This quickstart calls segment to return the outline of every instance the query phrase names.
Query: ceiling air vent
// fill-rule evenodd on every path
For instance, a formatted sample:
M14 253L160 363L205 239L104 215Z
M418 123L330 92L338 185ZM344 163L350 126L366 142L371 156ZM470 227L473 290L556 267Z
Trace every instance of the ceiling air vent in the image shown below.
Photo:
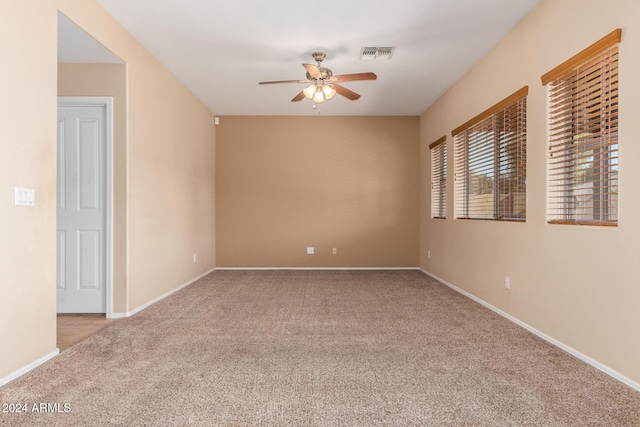
M361 54L361 60L370 60L387 59L385 60L391 59L395 50L395 47L371 47L362 47Z

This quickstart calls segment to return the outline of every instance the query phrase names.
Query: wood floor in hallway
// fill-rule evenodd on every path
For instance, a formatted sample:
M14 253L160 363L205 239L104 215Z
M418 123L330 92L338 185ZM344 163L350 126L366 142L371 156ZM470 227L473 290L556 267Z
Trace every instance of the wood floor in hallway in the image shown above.
M115 319L107 319L104 314L58 314L57 319L57 348L61 351L85 339L115 321Z

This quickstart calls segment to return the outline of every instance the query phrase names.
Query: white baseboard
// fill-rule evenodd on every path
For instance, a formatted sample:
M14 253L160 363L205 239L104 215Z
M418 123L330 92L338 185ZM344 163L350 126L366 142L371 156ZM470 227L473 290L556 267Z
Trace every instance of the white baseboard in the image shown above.
M198 280L216 270L216 267L210 270L181 285L177 287L138 307L133 310L123 313L112 313L111 318L115 319L119 319L129 317L141 311L155 303L192 284Z
M420 267L216 267L215 270L226 271L262 271L285 270L302 270L306 271L321 270L336 271L334 270L345 271L375 271L394 270L403 271L412 270L419 271Z
M127 317L127 313L122 313L112 312L111 315L107 316L107 318L112 319L121 319Z
M176 288L135 309L129 312L123 313L112 313L109 318L118 319L128 317L133 315L155 303L186 287L215 270L215 268L204 273L184 284L179 286ZM4 378L0 379L0 387L41 365L59 354L59 349L56 349L55 351L35 361Z
M608 375L636 390L640 392L640 384L628 378L616 371L584 354L538 330L492 305L468 292L423 269L419 269L425 274L431 277L457 292L467 297L491 310L557 347L585 362Z
M41 358L18 370L12 373L6 377L0 379L0 387L21 376L41 365L59 354L59 349L56 350Z

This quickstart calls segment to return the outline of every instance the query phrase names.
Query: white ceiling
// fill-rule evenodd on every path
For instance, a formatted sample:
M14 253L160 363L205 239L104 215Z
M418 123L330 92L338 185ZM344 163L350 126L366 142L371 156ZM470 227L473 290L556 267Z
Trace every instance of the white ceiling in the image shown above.
M58 63L123 63L120 59L63 15L58 12Z
M357 102L339 96L319 106L321 113L327 115L420 115L531 10L540 0L406 0L384 1L325 0L320 2L245 0L97 0L101 5L168 68L217 115L301 115L316 114L309 99L294 103L290 101L305 85L291 84L257 86L258 81L304 79L306 75L301 63L314 63L310 53L319 50L328 53L323 65L339 74L374 71L379 80L347 82L344 86L363 95ZM361 61L359 55L362 46L396 46L395 54L390 61Z

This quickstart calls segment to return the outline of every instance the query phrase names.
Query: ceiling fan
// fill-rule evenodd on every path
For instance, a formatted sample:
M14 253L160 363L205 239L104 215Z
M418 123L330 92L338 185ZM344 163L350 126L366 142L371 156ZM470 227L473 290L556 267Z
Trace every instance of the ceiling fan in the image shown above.
M339 83L351 81L366 80L377 80L377 74L370 72L338 75L334 75L330 69L321 65L326 56L325 52L314 52L312 56L318 65L302 64L306 71L306 80L291 80L277 81L259 82L260 85L267 84L294 83L311 83L290 101L297 102L305 98L310 99L315 103L322 103L326 100L332 99L337 93L351 100L356 100L360 98L360 95L346 88Z

